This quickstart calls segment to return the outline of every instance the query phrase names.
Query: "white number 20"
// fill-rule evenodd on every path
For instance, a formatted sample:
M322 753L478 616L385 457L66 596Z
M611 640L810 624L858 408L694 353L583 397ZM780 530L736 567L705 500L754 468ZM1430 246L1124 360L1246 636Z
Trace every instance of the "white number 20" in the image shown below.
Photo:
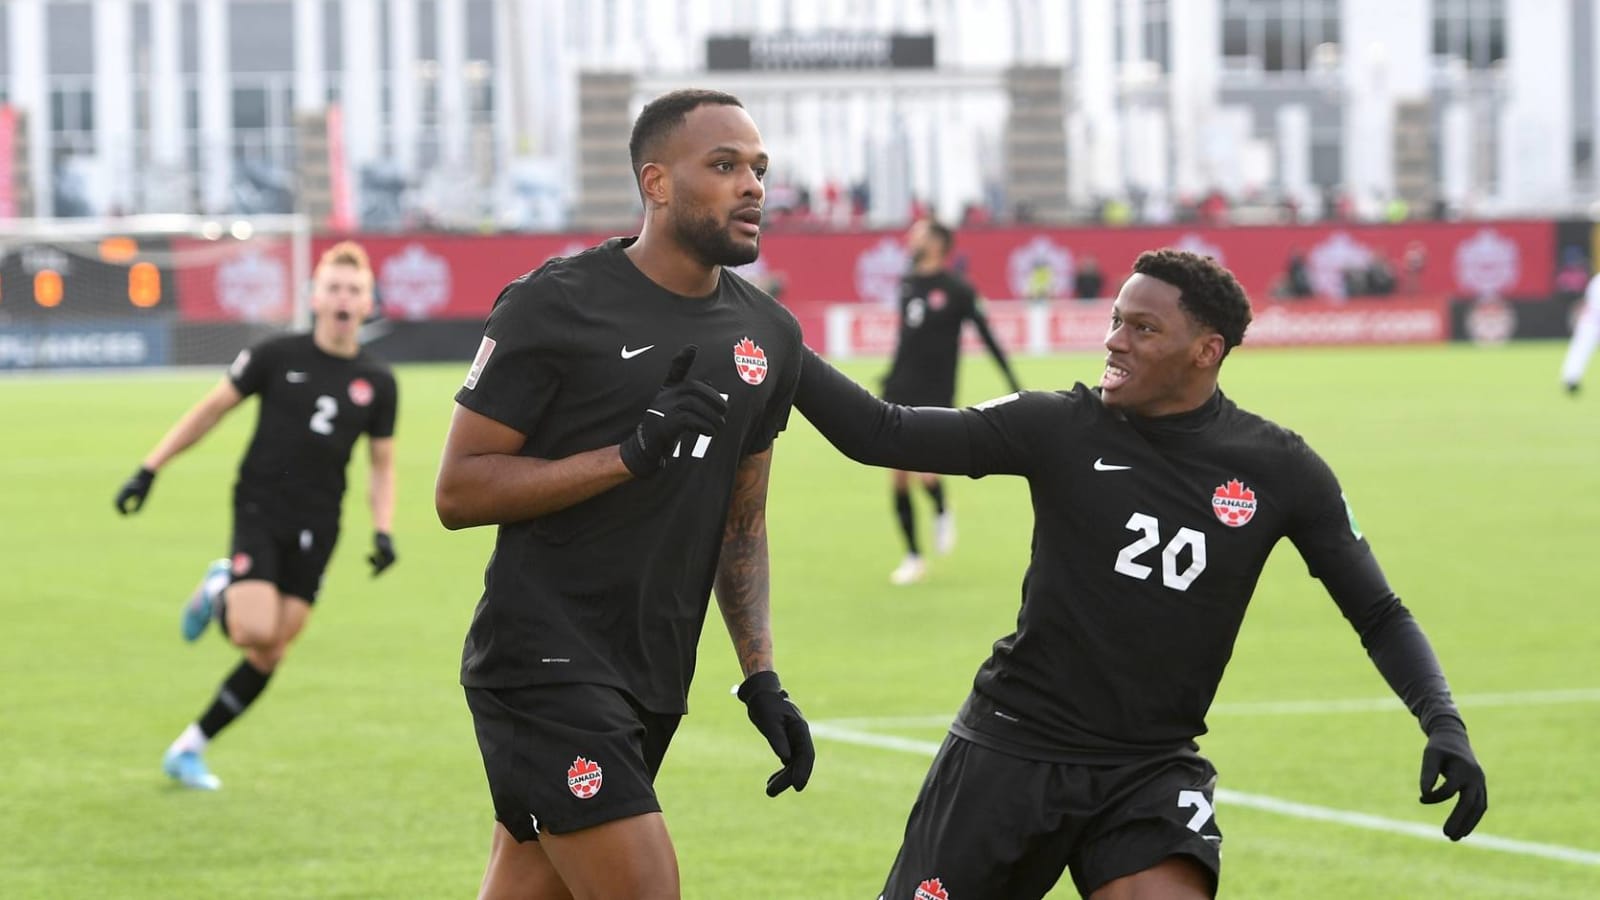
M1162 583L1170 589L1185 591L1204 570L1207 562L1204 533L1182 526L1161 553ZM1146 580L1153 572L1152 567L1136 561L1139 556L1160 544L1159 522L1155 517L1135 512L1124 526L1128 530L1141 533L1140 537L1121 550L1114 567L1115 571L1139 580ZM1191 551L1189 565L1180 573L1177 568L1179 556L1186 547Z
M331 435L335 431L332 422L338 412L338 403L334 397L327 395L321 395L316 398L316 410L311 417L309 427L313 432L324 435Z

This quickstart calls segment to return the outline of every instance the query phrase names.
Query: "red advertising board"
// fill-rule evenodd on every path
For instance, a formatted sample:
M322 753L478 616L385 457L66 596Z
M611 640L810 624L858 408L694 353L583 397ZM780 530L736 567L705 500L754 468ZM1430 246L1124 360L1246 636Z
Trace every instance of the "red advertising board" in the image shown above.
M294 314L294 297L306 286L294 284L291 240L286 237L258 237L244 242L225 237L214 240L191 238L173 238L172 247L175 260L179 315L183 320L193 322L291 322Z
M1236 274L1256 304L1265 308L1294 251L1304 256L1311 281L1325 296L1338 298L1342 270L1383 257L1396 272L1408 297L1403 261L1408 248L1419 247L1426 258L1416 279L1416 297L1502 296L1513 300L1548 297L1553 287L1554 223L1535 221L1213 228L998 228L966 231L957 236L956 254L981 293L994 300L1027 296L1030 284L1048 284L1054 297L1068 297L1074 276L1085 258L1094 257L1105 274L1104 294L1114 293L1135 257L1143 250L1173 246L1214 255ZM504 284L553 256L576 252L606 237L598 234L485 235L418 234L414 235L355 235L373 257L379 295L388 316L407 320L484 318ZM764 236L761 259L737 270L763 286L781 285L781 301L797 315L809 335L821 334L828 305L854 302L894 309L898 282L908 263L902 232L773 232ZM243 319L255 303L224 302L217 293L215 273L181 279L180 297L185 319ZM327 235L313 241L313 258L338 238ZM1390 311L1401 308L1400 297L1379 301ZM1276 326L1264 319L1262 334Z
M1324 297L1342 296L1341 272L1381 256L1400 274L1407 249L1414 243L1426 253L1417 288L1422 293L1468 296L1544 297L1551 289L1554 239L1552 222L1498 221L1494 222L1211 228L1044 229L1004 228L975 230L958 234L954 255L965 262L968 275L985 295L995 299L1025 297L1038 268L1048 270L1054 295L1067 296L1078 267L1087 256L1096 259L1112 292L1141 251L1171 246L1212 255L1234 272L1253 299L1265 299L1285 273L1291 253L1303 254L1312 283ZM901 232L837 234L770 234L764 237L762 259L753 267L785 281L785 295L801 302L892 302L896 280L908 263Z
M1258 303L1244 343L1251 347L1326 345L1435 343L1447 340L1450 334L1449 303L1441 294L1406 298ZM1014 352L1048 353L1102 350L1109 320L1111 300L1089 302L1058 301L1042 304L999 302L989 303L988 318L1000 341ZM870 304L843 304L828 308L824 339L811 338L830 356L888 355L894 350L898 325L897 311ZM983 345L969 328L962 342L966 351L975 352Z
M552 257L577 253L605 239L599 235L421 235L405 236L364 236L356 238L367 250L375 272L376 289L387 317L406 320L449 319L485 319L500 291L510 281L534 269ZM313 242L313 260L334 242L334 238L319 238Z

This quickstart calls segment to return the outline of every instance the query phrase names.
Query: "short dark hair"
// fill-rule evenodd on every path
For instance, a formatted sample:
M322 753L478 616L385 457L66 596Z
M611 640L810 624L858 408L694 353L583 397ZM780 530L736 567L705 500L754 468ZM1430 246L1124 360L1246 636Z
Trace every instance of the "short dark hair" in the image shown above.
M1212 257L1175 249L1168 248L1142 253L1134 263L1133 272L1155 278L1180 289L1180 305L1195 322L1220 333L1224 340L1224 354L1241 343L1252 316L1249 299L1234 275Z
M680 89L657 97L645 106L634 123L629 144L630 162L637 182L639 182L643 165L653 160L665 140L684 123L686 116L701 105L723 105L743 108L740 100L732 94L719 91L702 89Z
M954 232L947 226L932 217L924 220L927 224L928 231L940 240L944 252L948 254L954 247Z

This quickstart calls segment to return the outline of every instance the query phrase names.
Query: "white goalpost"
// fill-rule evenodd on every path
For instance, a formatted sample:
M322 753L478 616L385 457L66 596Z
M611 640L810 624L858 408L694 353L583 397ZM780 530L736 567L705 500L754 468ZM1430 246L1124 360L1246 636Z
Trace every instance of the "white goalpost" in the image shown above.
M271 333L308 326L310 319L311 229L308 217L297 215L215 217L180 215L141 215L113 218L0 220L0 370L225 364L243 346Z

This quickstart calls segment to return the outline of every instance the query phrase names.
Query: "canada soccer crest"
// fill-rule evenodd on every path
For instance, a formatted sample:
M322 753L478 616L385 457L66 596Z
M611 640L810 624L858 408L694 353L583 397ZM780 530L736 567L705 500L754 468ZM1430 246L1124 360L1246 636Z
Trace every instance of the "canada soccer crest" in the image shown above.
M364 378L356 378L349 383L348 392L351 401L359 407L369 406L373 399L374 391L370 382Z
M567 771L567 784L573 795L580 799L589 799L596 795L602 786L603 772L599 764L578 756Z
M1212 499L1212 507L1215 514L1222 523L1231 527L1241 527L1250 521L1255 513L1258 505L1255 492L1235 478L1215 489Z
M927 300L929 309L936 311L942 310L946 304L947 300L947 294L943 289L935 288L929 292Z
M950 900L950 893L942 886L942 880L938 878L932 878L920 883L914 895L915 900Z
M744 381L752 385L760 385L764 380L768 371L768 363L765 351L746 336L733 349L734 360L737 372Z

